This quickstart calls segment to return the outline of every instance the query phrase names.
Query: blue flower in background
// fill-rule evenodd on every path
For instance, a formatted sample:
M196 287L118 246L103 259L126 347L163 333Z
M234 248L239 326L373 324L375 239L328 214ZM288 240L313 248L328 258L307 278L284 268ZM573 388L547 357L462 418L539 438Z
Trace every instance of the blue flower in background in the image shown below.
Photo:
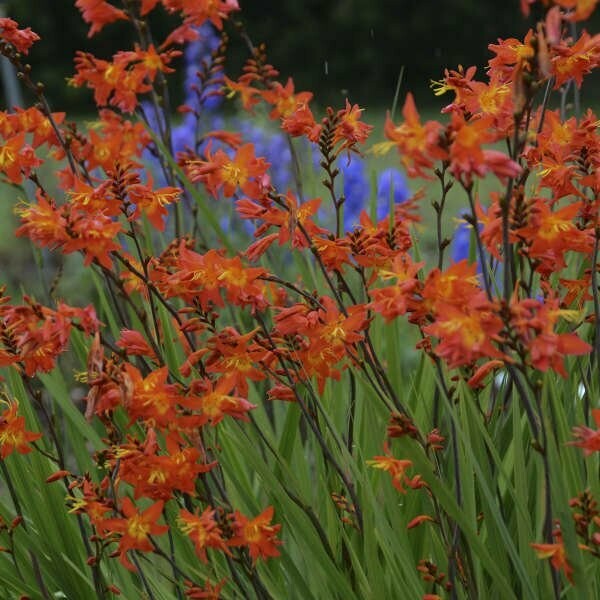
M194 148L196 128L196 119L192 113L188 113L184 117L181 123L172 129L171 135L173 150L175 154L183 151L187 148Z
M282 193L290 188L294 189L294 173L291 150L286 134L266 124L260 125L246 118L236 118L227 126L221 110L222 96L211 94L220 84L204 87L198 78L198 72L203 72L213 52L219 46L220 38L217 31L210 22L198 27L199 39L187 44L184 53L185 68L184 85L184 102L189 108L178 125L172 128L172 144L175 155L189 148L201 155L206 149L206 143L197 145L199 139L209 130L232 129L241 132L243 140L254 144L256 156L263 156L270 164L269 174L276 189ZM371 180L367 173L366 162L359 155L339 157L338 164L340 175L336 182L336 194L345 196L344 211L344 229L348 232L358 225L361 211L369 208L369 200L372 191ZM377 219L383 218L389 213L390 198L395 203L405 202L411 194L404 176L396 169L391 168L383 171L377 179ZM302 175L306 176L312 166L318 177L323 178L320 164L321 156L317 145L304 141L296 141L295 148L301 163ZM151 126L156 132L159 128L152 107L148 106L146 112ZM220 148L228 154L235 153L232 148L213 140L211 147L213 152ZM323 219L332 225L333 207L328 205L322 209ZM163 186L162 175L156 177ZM155 162L152 156L148 154L147 159ZM226 219L223 224L233 224Z
M348 160L342 157L339 167L341 172L343 183L343 193L345 198L344 209L344 227L346 231L351 230L358 224L360 212L365 208L370 194L370 188L368 179L366 175L365 164L363 160L357 156L353 156Z
M185 104L197 111L204 109L213 110L219 107L222 101L222 96L210 94L211 91L215 91L220 86L216 85L202 90L198 87L199 80L196 74L203 69L203 62L209 60L212 53L220 45L220 39L216 29L209 21L197 29L200 37L187 45L184 53L185 73L184 82ZM201 93L197 94L200 89Z
M381 172L378 177L377 184L377 218L382 219L389 214L390 199L392 196L394 204L399 204L404 202L412 195L405 178L400 171L394 168L388 168Z
M211 118L210 129L220 129L222 121L214 112L222 103L222 96L209 94L220 86L215 85L200 89L197 73L204 68L203 63L209 60L212 53L219 45L220 39L215 28L211 23L207 22L197 29L200 38L186 45L184 53L185 74L184 79L184 104L191 108L193 112L189 112L185 114L181 123L172 130L173 151L176 153L189 148L196 150L195 145L198 124L194 112L211 111Z
M469 260L470 249L471 233L472 229L470 225L463 221L461 221L460 226L456 229L451 246L451 257L454 262L458 262L465 259Z
M463 220L462 219L454 234L451 246L451 257L454 262L458 262L462 260L470 260L471 243L474 243L474 238L472 242L473 231L473 227ZM475 252L477 267L477 273L482 274L482 265L478 253ZM501 274L501 265L497 265L497 272Z

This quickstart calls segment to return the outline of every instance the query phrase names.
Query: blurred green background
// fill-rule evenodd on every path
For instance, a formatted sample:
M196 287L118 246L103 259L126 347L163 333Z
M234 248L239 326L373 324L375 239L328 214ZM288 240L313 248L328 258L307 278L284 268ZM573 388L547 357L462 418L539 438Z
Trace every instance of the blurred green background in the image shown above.
M270 61L280 70L283 81L292 74L299 89L309 89L315 92L319 104L340 104L346 96L353 102L372 107L390 107L400 71L404 65L403 91L414 90L420 104L433 102L428 81L442 77L444 67L454 68L459 64L484 66L489 56L487 45L500 37L523 36L534 21L535 13L527 21L521 17L518 0L369 0L287 0L280 2L269 0L239 0L243 12L239 13L254 43L266 42ZM91 40L87 40L87 28L72 0L4 0L8 15L39 33L44 40L31 51L31 60L37 77L46 83L52 106L82 113L91 112L90 93L65 87L64 80L73 73L73 57L76 50L85 49L105 59L131 39L130 25L122 22L111 25ZM232 53L228 70L235 75L245 55L245 47L232 35ZM164 19L164 12L158 10L152 24L156 39L162 40L175 20Z

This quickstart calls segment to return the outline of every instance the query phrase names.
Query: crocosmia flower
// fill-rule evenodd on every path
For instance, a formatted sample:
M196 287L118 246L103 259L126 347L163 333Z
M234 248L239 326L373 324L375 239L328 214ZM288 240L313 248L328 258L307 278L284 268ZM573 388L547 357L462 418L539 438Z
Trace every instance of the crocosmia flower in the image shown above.
M3 460L15 451L21 454L25 454L31 452L30 443L42 437L42 434L25 430L25 418L18 415L18 404L15 402L10 402L6 408L0 415L0 458Z

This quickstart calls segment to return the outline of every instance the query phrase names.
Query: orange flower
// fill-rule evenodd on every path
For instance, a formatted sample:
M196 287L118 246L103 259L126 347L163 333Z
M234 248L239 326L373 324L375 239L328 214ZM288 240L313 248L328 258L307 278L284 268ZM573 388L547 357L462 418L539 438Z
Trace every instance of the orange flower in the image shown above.
M531 28L527 33L523 41L513 38L503 40L499 39L497 44L489 44L487 48L497 56L489 60L490 73L493 73L503 81L511 80L517 73L530 70L531 63L535 56L535 50L532 42L534 35Z
M314 245L325 268L332 271L337 271L341 272L344 266L351 263L351 252L350 245L347 240L338 238L330 239L320 237L313 240Z
M195 484L198 474L210 471L217 463L199 463L200 452L197 448L181 446L178 440L178 434L169 434L166 438L167 451L165 455L158 455L159 449L155 430L151 428L147 431L146 440L142 443L137 441L117 447L112 454L110 463L113 469L118 468L118 479L133 486L135 498L146 497L155 500L168 500L172 497L175 490L191 495L195 495ZM193 426L197 428L200 424L197 419Z
M491 342L501 340L500 333L503 327L502 320L493 312L494 306L486 300L484 292L481 292L470 300L469 305L460 307L449 305L438 305L436 321L422 329L426 334L438 337L440 341L433 352L445 360L450 368L469 364L480 358L500 358L504 356Z
M186 582L187 589L184 595L191 600L222 600L221 591L227 581L225 578L213 585L210 580L207 579L201 589L199 586L194 586L192 582Z
M206 391L198 396L187 396L181 400L182 406L192 409L201 411L203 416L214 426L217 424L227 415L240 420L249 420L246 413L257 407L244 398L237 396L230 395L230 393L236 385L236 378L232 377L221 377L216 384L210 382L206 382Z
M129 218L132 220L139 218L140 214L144 213L153 227L159 231L164 231L166 226L166 218L168 214L167 206L179 201L182 190L176 187L164 187L156 190L152 190L153 182L149 174L147 184L135 184L128 187L128 193L131 200L136 205L136 209Z
M386 322L406 313L413 295L419 284L417 273L423 267L424 263L414 263L408 254L401 254L394 258L390 267L378 269L379 276L383 281L391 279L395 280L392 286L377 289L370 291L371 301L369 307L377 313L382 315Z
M223 28L223 19L227 19L230 13L239 10L239 6L237 0L162 0L163 5L171 12L181 11L184 17L186 22L196 27L201 26L205 21L210 20L219 31ZM146 13L156 4L156 0L144 0L143 9Z
M259 90L241 81L236 82L230 79L225 75L223 79L226 88L225 92L228 98L232 97L235 94L239 92L242 103L243 110L251 111L253 106L257 104L260 100L260 94Z
M348 308L346 314L341 313L332 298L324 296L321 300L322 309L317 310L319 323L308 329L305 333L314 344L322 345L334 350L349 344L353 344L363 340L362 331L368 326L367 309L365 304L358 304Z
M148 422L158 427L166 428L174 421L176 414L176 405L178 398L175 386L167 383L169 371L167 366L161 368L151 372L147 377L143 378L139 370L130 363L126 363L125 370L130 380L131 394L126 407L131 423L138 419Z
M289 336L296 335L306 337L294 352L294 357L301 362L305 377L316 377L319 390L322 394L327 377L339 380L341 372L335 367L346 355L349 348L364 338L362 332L366 327L368 322L366 305L356 305L349 308L346 314L340 312L335 302L329 297L322 297L319 301L322 308L312 310L301 304L284 309L275 317L277 334Z
M558 210L551 210L545 198L534 198L532 204L528 225L515 231L528 245L528 256L542 261L537 270L546 273L556 272L566 266L564 255L569 250L588 254L593 248L593 231L579 229L575 221L582 211L583 206L582 202L574 202Z
M76 74L69 82L78 88L84 85L94 90L94 98L97 106L113 105L125 112L133 113L138 104L138 95L149 92L152 88L152 84L158 72L169 72L173 71L167 66L172 59L180 54L180 51L171 50L158 54L152 44L146 51L136 46L134 51L120 52L115 55L112 62L96 58L91 54L78 51L75 58Z
M573 568L568 562L563 542L561 536L557 536L559 540L555 543L531 543L530 545L536 552L538 558L543 559L549 558L554 569L558 570L562 570L569 581L572 585L574 583L572 575L573 573Z
M14 211L20 218L23 224L15 231L15 236L27 236L39 246L53 248L60 247L67 241L68 237L66 230L67 221L55 205L53 201L43 195L38 189L36 192L37 204L22 202L15 207Z
M36 157L32 147L25 144L25 132L23 131L5 140L7 141L0 147L0 172L4 173L10 182L16 184L21 184L24 174L28 176L32 169L42 164L42 161Z
M580 279L566 279L562 278L558 280L562 287L566 288L567 292L561 302L561 307L568 308L573 304L575 304L574 308L581 311L587 301L593 300L593 297L591 293L591 274L589 273Z
M207 559L206 548L216 548L229 553L226 543L222 536L222 531L215 519L216 511L208 507L200 515L192 513L184 509L180 509L178 523L182 532L188 536L193 542L197 555L202 562L206 563Z
M11 43L16 49L19 52L26 55L33 43L39 41L40 37L28 27L25 29L18 29L18 23L11 19L6 17L4 18L0 18L0 38L7 42Z
M189 301L198 301L202 307L208 308L212 304L219 306L225 305L220 291L225 290L225 296L228 302L243 306L250 305L258 308L266 306L266 301L264 297L264 283L259 279L267 273L264 269L245 267L240 257L226 258L219 252L215 250L210 250L202 256L182 246L179 251L179 256L176 261L176 267L172 275L167 275L160 286L162 291L168 296L179 296Z
M3 460L15 451L21 454L28 454L32 449L29 444L34 441L42 437L42 434L25 430L25 418L18 415L18 404L15 400L14 402L6 402L7 408L0 415L0 458Z
M72 325L72 319L79 318L81 327L88 333L93 329L95 316L92 308L76 309L60 304L57 311L45 307L25 296L26 304L17 306L0 306L0 317L3 329L9 337L18 353L18 360L23 363L25 373L29 376L35 375L36 371L48 372L54 368L57 356L66 350Z
M78 488L82 494L77 496L73 495L67 496L66 501L69 508L68 512L78 514L86 514L94 526L100 525L104 519L104 515L111 510L109 502L103 496L101 488L102 484L95 484L89 479L89 475L86 475L70 489Z
M307 106L314 95L310 92L304 92L294 93L294 81L290 77L285 86L282 86L279 82L275 82L272 89L262 92L262 96L265 101L274 107L268 116L272 119L284 119L291 116L299 106Z
M145 128L143 123L134 123L118 115L114 111L103 109L100 113L100 119L94 129L89 132L87 142L78 151L78 159L86 161L88 170L92 170L99 165L106 172L113 170L116 164L130 164L134 167L138 164L135 159L140 159L143 150L148 144L151 138Z
M291 237L293 247L303 248L308 247L309 243L300 229L299 225L303 226L307 234L312 237L320 233L325 233L325 230L319 227L312 221L311 217L316 214L322 202L321 198L314 198L299 204L297 198L289 189L285 197L288 210L275 210L271 212L267 212L263 217L264 222L280 227L279 236L279 244L282 245L287 242Z
M69 200L69 209L72 213L76 210L85 213L101 212L110 217L114 217L121 214L122 205L121 200L115 198L111 191L112 180L107 180L96 187L76 178L67 193Z
M477 69L475 66L471 66L465 71L463 66L460 64L457 70L444 69L444 79L437 81L432 80L430 86L436 96L440 96L448 92L453 92L455 95L455 101L450 105L444 108L442 112L448 112L453 109L460 109L472 95L472 81Z
M412 519L407 525L407 529L412 529L419 526L424 523L427 522L435 522L434 518L429 515L418 515L418 516Z
M157 362L155 352L139 331L123 329L120 333L120 337L116 342L116 346L124 350L129 355L137 355L146 356Z
M122 499L121 511L124 517L120 518L105 519L99 523L99 527L105 532L120 534L119 544L117 552L120 561L124 567L131 571L137 570L127 557L127 552L134 550L145 552L154 551L149 535L162 535L168 531L168 526L156 524L162 514L164 502L158 501L142 512L139 512L130 498L126 497Z
M248 378L252 381L260 381L266 378L264 371L256 366L263 362L268 363L273 361L271 353L258 344L251 342L256 334L256 330L240 335L234 328L226 327L220 333L209 340L208 345L211 351L206 363L206 372L211 373L220 373L234 378L237 392L243 397L248 397Z
M555 78L555 82L554 89L557 89L570 79L574 79L578 87L581 87L584 75L591 73L593 69L600 65L600 33L593 37L584 31L578 40L571 47L564 44L559 45L554 48L555 56L552 60L552 73Z
M405 472L414 465L411 460L405 459L397 459L390 455L387 443L384 446L385 455L376 456L371 460L365 461L368 465L374 468L389 472L392 478L392 485L402 494L406 493L405 485L413 489L426 485L418 475L410 479Z
M281 555L277 547L283 543L276 537L281 528L281 525L272 525L271 522L274 513L274 509L271 505L259 515L253 519L249 519L238 511L233 512L233 522L234 536L228 543L231 547L243 546L247 546L249 551L250 556L255 563L258 558L266 559L270 557L275 557Z
M582 340L574 333L555 333L555 327L560 317L566 320L573 320L578 318L578 313L574 311L561 309L557 298L549 296L543 302L535 299L525 299L518 302L513 301L510 305L511 313L511 323L516 333L520 336L521 342L529 351L529 359L533 367L543 372L551 368L563 377L567 378L567 372L564 365L564 355L583 355L588 353L592 350L591 346Z
M138 71L152 81L155 79L157 72L168 73L174 72L174 69L167 66L173 59L181 55L181 51L177 50L169 50L164 52L158 53L154 45L150 44L147 49L143 49L136 43L133 51L121 51L116 54L114 58L114 63L124 64L133 71Z
M78 51L75 60L76 74L69 82L76 87L86 86L94 91L94 101L99 106L105 106L109 104L116 106L125 112L132 113L138 105L138 95L149 92L152 88L146 79L146 75L143 70L138 69L132 70L127 69L128 65L123 61L117 61L111 62L97 58L90 54Z
M454 112L452 116L452 142L449 149L450 169L454 176L462 181L467 185L471 184L473 175L483 177L489 172L494 173L501 181L509 177L514 177L520 173L521 167L508 156L497 150L487 150L482 148L482 144L496 141L497 134L492 131L491 127L493 118L489 116L467 122L462 115Z
M405 122L398 126L394 125L388 113L384 129L385 136L397 147L404 165L410 177L417 177L432 178L423 169L433 169L435 161L446 158L446 152L439 146L439 137L444 126L437 122L429 121L422 125L411 93L408 93L402 112Z
M421 293L423 300L414 310L419 318L428 314L437 315L440 306L451 305L458 308L468 306L472 298L480 293L479 279L476 273L477 264L469 265L467 259L453 264L443 272L436 268L429 273Z
M245 144L239 148L233 158L229 156L222 150L217 150L213 156L207 151L206 160L188 161L185 166L192 183L201 181L215 198L220 190L227 197L231 197L240 189L242 193L252 198L258 199L262 196L260 181L267 172L269 165L264 158L255 157L253 144Z
M592 409L592 416L596 426L595 430L585 426L581 426L573 428L573 432L577 440L569 443L569 444L583 448L586 457L596 452L600 452L600 409Z
M31 107L27 109L15 108L15 112L9 116L15 131L24 131L33 134L32 146L36 148L45 143L49 143L49 146L58 145L58 140L55 132L48 117L35 107ZM65 117L65 113L52 113L52 119L57 125L62 123Z
M487 376L491 372L496 369L504 367L504 362L499 360L492 360L487 362L486 362L476 370L474 374L468 381L468 385L473 388L482 388L486 385L482 382Z
M334 131L333 144L335 145L342 141L341 146L338 151L353 148L356 144L365 142L373 128L372 126L360 121L361 116L363 109L359 108L358 104L351 105L346 98L346 107L337 113L338 122Z
M81 213L70 223L71 237L63 244L64 253L70 253L81 249L84 254L84 265L88 266L93 260L97 260L99 264L108 269L112 268L111 252L122 249L116 240L118 234L123 230L120 223L113 220L104 213L89 214Z
M118 20L127 20L128 18L124 11L118 9L104 0L77 0L75 5L82 13L83 20L92 25L87 36L91 38L95 34L101 31L104 26Z
M296 104L295 110L290 114L282 119L281 128L292 136L296 137L304 135L310 142L318 143L323 126L317 123L311 110L307 103Z

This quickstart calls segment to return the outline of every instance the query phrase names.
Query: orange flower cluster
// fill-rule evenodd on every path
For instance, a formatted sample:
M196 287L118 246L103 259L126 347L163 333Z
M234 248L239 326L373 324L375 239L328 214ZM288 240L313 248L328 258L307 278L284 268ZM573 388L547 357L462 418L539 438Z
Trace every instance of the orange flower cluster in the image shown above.
M73 157L87 172L92 173L99 167L106 175L114 170L116 165L125 165L129 164L136 167L141 167L140 159L143 151L149 144L151 139L142 122L135 123L108 109L99 110L99 118L85 135L75 130L69 131L70 137L69 150ZM63 188L67 190L75 184L72 171L67 167L61 173ZM60 147L55 150L55 158L62 161L65 157L64 150Z
M12 45L17 52L27 55L32 45L36 42L40 40L40 37L28 27L24 29L18 29L19 24L10 18L4 17L0 19L0 39Z
M231 197L240 192L252 199L258 199L265 194L263 179L269 166L263 158L256 158L254 154L254 148L252 144L246 144L238 148L234 157L230 157L222 150L217 150L215 154L206 153L206 160L189 160L185 162L185 168L192 182L202 182L210 193L215 197L220 190L225 197Z
M105 328L91 307L77 309L60 302L54 310L26 297L22 306L0 297L0 367L13 367L29 378L53 369L74 327L88 337L86 418L105 430L104 447L95 457L100 475L74 476L63 468L48 480L68 482L70 511L87 517L97 552L90 565L108 550L129 570L138 570L135 552L165 554L156 540L168 532L187 535L203 564L219 552L253 579L257 561L279 556L281 525L274 523L273 505L251 518L231 506L220 454L233 426L244 426L268 399L295 402L321 445L319 397L351 369L353 394L357 372L392 413L387 437L418 445L436 469L453 450L442 419L421 432L387 374L396 367L381 359L371 323L406 316L422 336L418 346L435 365L448 406L460 395L459 378L480 389L493 370L515 371L534 388L541 372L568 375L567 357L590 355L593 346L583 340L597 316L588 309L597 300L600 158L597 117L592 111L570 118L534 100L542 89L576 89L600 61L600 37L583 32L576 39L563 35L567 23L587 17L597 2L545 0L546 19L522 39L505 39L489 46L492 55L482 82L474 67L449 70L433 85L435 94L452 93L447 122L422 121L411 93L406 96L399 125L387 117L384 130L387 140L375 152L395 147L409 176L440 180L443 199L432 202L438 217L437 266L431 270L412 247L420 192L378 221L363 211L353 231L335 233L319 224L321 211L335 212L338 222L345 199L337 195L340 159L360 153L372 130L356 103L328 109L320 120L313 115L311 91L297 91L291 78L284 85L260 48L249 45L252 55L238 79L223 77L225 97L239 95L246 111L263 103L294 149L295 137L302 137L318 147L327 195L307 198L299 181L293 191L275 189L266 159L237 133L212 130L174 160L161 154L172 145L166 123L166 81L180 52L172 47L198 38L197 28L208 21L218 30L239 7L236 0L144 0L126 3L124 10L105 0L76 0L92 36L117 20L133 21L143 34L131 50L118 52L109 61L78 51L72 84L92 89L100 118L84 134L61 113L51 113L42 95L38 107L0 113L0 172L15 186L29 178L36 195L15 208L21 223L15 234L62 254L81 253L84 265L105 277L116 312L103 308L111 326ZM477 264L461 260L444 265L443 211L447 193L455 183L466 195L472 212L466 216L477 250ZM218 198L254 227L253 241L235 253L212 247L197 212ZM0 416L0 454L25 453L40 434L28 432L14 402ZM409 459L395 459L386 443L382 454L366 463L389 474L398 492L427 487ZM16 62L38 37L9 19L0 19L1 49ZM361 514L347 470L322 446L332 478L336 472L347 490L334 494L359 531ZM273 265L287 265L288 253L298 254L315 284L283 276L254 263L278 249ZM546 533L546 544L531 544L536 552L573 579L560 534ZM459 525L439 508L439 516L419 515L407 524L410 529L426 522L458 528L448 555L454 575L461 569ZM151 43L146 16L156 9L181 20L161 45ZM41 149L68 166L58 172L59 191L48 193L38 178ZM574 444L588 455L600 449L598 431L582 425L574 429ZM153 99L160 131L156 135L125 115L136 113L148 123L141 101L144 94ZM186 584L188 598L218 598L225 581ZM434 564L419 566L427 582L453 587ZM141 158L145 150L160 157L161 174L153 179ZM479 182L488 177L504 189L485 195ZM582 500L579 524L598 518ZM563 272L575 259L579 267L576 276ZM446 368L452 370L453 384L445 386ZM346 436L351 448L354 415ZM207 202L192 207L197 195ZM522 0L526 12L534 0ZM591 412L600 427L599 410ZM506 140L508 152L497 149Z
M281 309L275 318L275 326L273 333L287 342L287 351L292 359L301 365L304 377L316 377L319 390L322 394L327 379L332 378L339 381L341 374L337 364L348 355L353 356L356 347L363 339L363 331L367 328L368 322L366 305L355 305L342 313L330 297L321 297L317 307L312 308L303 304L297 304Z
M116 107L127 113L133 113L139 103L138 96L148 93L153 89L152 85L158 73L168 73L174 70L168 66L173 59L182 53L177 50L168 50L164 52L158 52L154 46L150 45L147 49L143 49L138 46L132 51L121 51L114 56L112 62L96 58L92 54L79 51L75 60L76 74L70 81L73 86L78 87L86 86L94 91L94 98L97 105L101 107L110 105Z
M44 162L36 155L35 151L46 145L50 150L60 145L50 119L36 107L26 109L17 108L12 114L0 110L0 135L4 142L0 150L0 172L4 174L7 180L14 184L20 184L24 178L29 177L33 170L40 166ZM52 113L51 117L54 124L60 124L65 117L65 113Z
M178 200L180 192L179 188L169 187L153 190L151 179L148 184L142 184L138 174L128 166L121 168L117 163L117 169L110 173L110 177L97 186L78 179L73 179L68 201L60 207L38 189L35 203L22 203L15 209L23 224L16 231L16 236L27 236L40 246L58 248L65 254L82 251L85 257L84 264L88 265L94 261L108 269L112 266L111 253L122 249L118 241L118 234L124 231L118 215L126 215L128 220L132 220L144 214L157 230L163 231L168 205Z
M3 296L0 300L0 366L13 365L22 368L27 376L32 376L38 372L49 372L55 367L57 357L66 350L72 328L75 327L90 335L97 331L101 325L96 316L94 309L91 305L83 309L72 307L60 302L56 310L43 306L26 296L24 305L9 305L10 298Z
M344 150L358 152L358 146L366 141L373 128L361 120L363 110L357 104L353 105L346 99L346 107L337 111L329 108L321 123L317 122L309 104L313 97L312 92L296 92L293 80L289 77L285 85L274 79L279 74L271 65L257 64L255 59L251 59L245 67L245 73L236 81L225 78L226 87L231 93L240 95L244 109L250 110L262 100L272 108L269 114L271 119L280 121L282 129L292 137L304 137L312 142L321 142L328 128L332 128L333 134L329 142L335 150L336 157Z

